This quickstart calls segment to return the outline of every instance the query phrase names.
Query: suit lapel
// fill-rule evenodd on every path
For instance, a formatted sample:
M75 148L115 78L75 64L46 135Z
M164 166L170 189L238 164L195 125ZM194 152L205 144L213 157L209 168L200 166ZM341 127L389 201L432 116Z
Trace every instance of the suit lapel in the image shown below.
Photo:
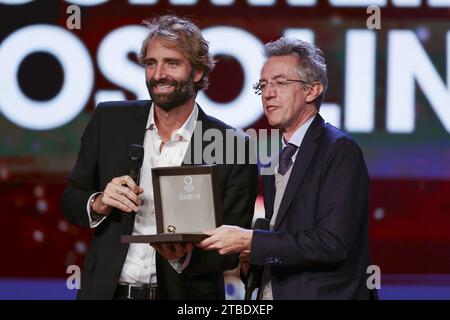
M151 101L148 100L144 101L138 101L136 106L130 106L130 116L128 121L129 125L124 126L127 130L126 134L130 137L130 144L138 144L143 145L148 117L151 105ZM121 229L123 235L131 235L134 227L135 218L135 214L121 214ZM121 244L119 253L117 257L116 272L120 275L124 263L128 252L129 244Z
M313 158L318 146L316 139L320 136L324 122L323 118L318 113L316 117L309 127L301 144L288 181L278 212L274 228L274 230L277 230L281 222L285 216L290 205L295 196L297 191L303 180Z
M136 106L138 110L134 110L131 114L131 125L127 129L130 139L129 143L130 145L135 144L144 145L144 140L146 131L146 127L148 120L150 109L152 102L151 100L147 100L143 101L138 101ZM131 234L133 228L132 224L131 229L127 230ZM129 170L128 167L128 162L127 165L127 170Z
M144 101L139 101L138 108L137 112L132 112L131 116L134 125L128 128L131 141L135 141L132 143L143 145L145 135L146 127L152 102L149 100Z
M199 164L198 161L200 160L201 164L205 164L203 157L203 151L206 146L206 143L203 138L203 135L206 130L212 126L205 112L198 105L198 111L197 122L187 150L185 156L181 165L183 166L190 165ZM196 151L200 152L200 155L196 152ZM199 155L202 159L199 159Z

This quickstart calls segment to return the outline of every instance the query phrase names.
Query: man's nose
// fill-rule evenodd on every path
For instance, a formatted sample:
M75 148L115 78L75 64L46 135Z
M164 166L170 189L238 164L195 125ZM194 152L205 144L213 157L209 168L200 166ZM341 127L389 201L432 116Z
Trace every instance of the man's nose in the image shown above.
M276 96L276 92L274 88L271 84L267 84L267 85L262 93L262 95L264 99L268 99L272 98Z
M166 77L166 74L164 66L159 65L155 67L154 72L153 78L157 81Z

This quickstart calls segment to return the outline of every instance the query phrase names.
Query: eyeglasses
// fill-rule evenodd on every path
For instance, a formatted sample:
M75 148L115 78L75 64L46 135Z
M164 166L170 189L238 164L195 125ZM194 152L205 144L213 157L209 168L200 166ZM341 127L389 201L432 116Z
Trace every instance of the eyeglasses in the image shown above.
M270 81L261 81L261 80L253 85L253 88L256 95L261 95L267 88L270 84L275 90L280 90L286 87L290 84L294 82L297 82L302 83L306 85L309 85L309 83L303 80L291 79L281 78L277 78L277 79Z

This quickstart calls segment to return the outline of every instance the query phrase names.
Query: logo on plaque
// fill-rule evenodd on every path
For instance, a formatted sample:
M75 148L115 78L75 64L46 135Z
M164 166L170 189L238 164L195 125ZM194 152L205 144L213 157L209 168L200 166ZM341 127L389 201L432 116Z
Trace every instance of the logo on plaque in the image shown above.
M186 176L185 176L183 180L184 182L184 186L183 188L184 192L178 194L179 198L179 200L200 200L201 196L200 193L194 193L195 186L193 184L193 180L192 176L188 175Z
M184 187L184 191L189 193L192 192L195 188L192 184L193 180L191 176L185 176L184 178L184 182L185 186Z

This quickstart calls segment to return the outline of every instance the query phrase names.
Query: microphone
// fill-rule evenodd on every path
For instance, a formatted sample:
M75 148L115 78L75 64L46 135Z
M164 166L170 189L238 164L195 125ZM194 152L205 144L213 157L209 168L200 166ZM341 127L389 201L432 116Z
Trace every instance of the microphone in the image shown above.
M135 144L132 144L129 149L128 156L129 175L138 186L139 184L140 170L142 166L144 155L144 150L143 146Z
M262 276L263 266L251 265L248 272L247 279L245 286L245 300L251 300L251 297L254 290L260 285ZM268 219L262 218L258 218L254 225L253 230L270 230L270 223Z
M128 158L129 174L130 176L136 184L137 185L139 185L140 171L140 170L142 166L144 155L144 150L143 146L137 144L133 144L129 147Z

